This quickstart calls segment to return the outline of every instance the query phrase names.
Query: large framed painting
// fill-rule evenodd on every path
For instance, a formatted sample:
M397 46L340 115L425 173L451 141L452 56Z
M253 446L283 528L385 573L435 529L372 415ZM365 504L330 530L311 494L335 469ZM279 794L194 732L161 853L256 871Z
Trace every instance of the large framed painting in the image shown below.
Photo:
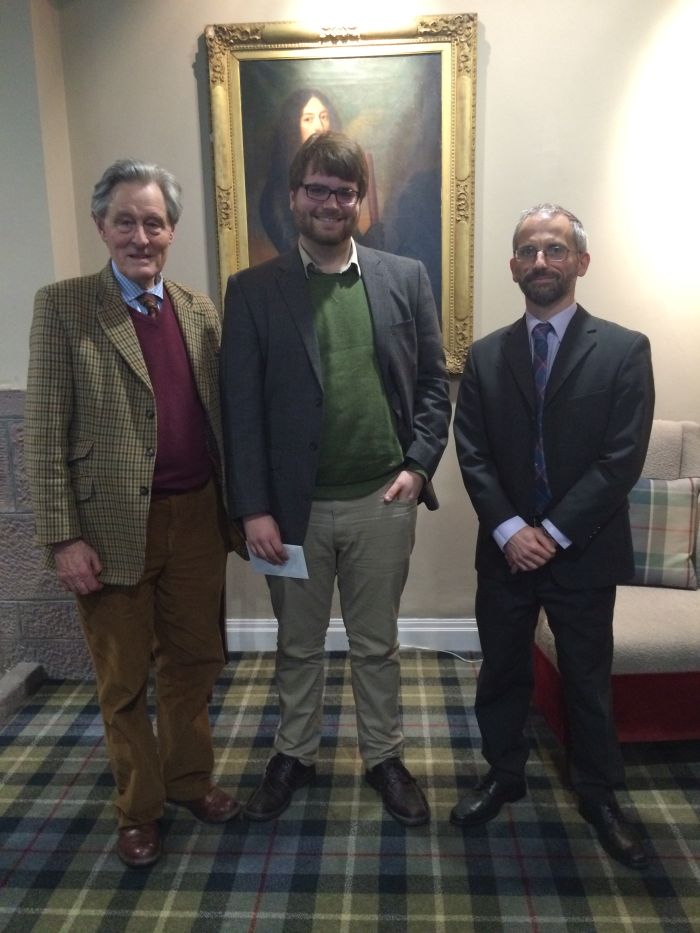
M338 129L359 141L367 155L370 169L370 188L364 201L356 239L366 245L423 260L434 291L450 372L459 373L472 335L476 14L420 16L392 30L365 31L358 27L313 28L303 23L276 23L209 25L205 31L209 63L220 282L223 295L229 274L291 248L296 241L289 204L288 167L302 141L317 130Z

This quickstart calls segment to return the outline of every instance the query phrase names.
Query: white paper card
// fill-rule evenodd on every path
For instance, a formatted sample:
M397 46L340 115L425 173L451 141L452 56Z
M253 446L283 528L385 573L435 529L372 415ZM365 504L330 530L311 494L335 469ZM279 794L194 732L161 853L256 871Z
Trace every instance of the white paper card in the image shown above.
M250 553L250 562L252 569L256 572L271 575L305 579L309 578L302 545L283 544L289 556L287 561L280 565L273 564Z

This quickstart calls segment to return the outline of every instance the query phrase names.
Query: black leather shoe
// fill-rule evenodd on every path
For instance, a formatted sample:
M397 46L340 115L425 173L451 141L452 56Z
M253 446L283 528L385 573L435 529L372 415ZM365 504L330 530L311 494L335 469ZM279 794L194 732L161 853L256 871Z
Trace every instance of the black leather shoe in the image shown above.
M385 808L398 822L412 826L427 823L430 817L430 810L422 791L413 777L398 757L393 757L382 762L365 772L365 777L368 783L381 794Z
M243 808L244 816L255 821L266 821L279 816L290 804L294 791L310 783L316 777L316 770L314 765L307 766L297 759L278 752L268 763L262 781Z
M581 816L594 827L601 845L612 858L630 868L643 869L647 867L648 862L642 841L633 828L625 819L616 802L584 800L580 801L578 810Z
M487 822L496 817L505 803L517 801L525 796L526 790L525 780L504 782L488 775L467 794L461 798L450 814L450 820L453 824L464 827L476 826Z

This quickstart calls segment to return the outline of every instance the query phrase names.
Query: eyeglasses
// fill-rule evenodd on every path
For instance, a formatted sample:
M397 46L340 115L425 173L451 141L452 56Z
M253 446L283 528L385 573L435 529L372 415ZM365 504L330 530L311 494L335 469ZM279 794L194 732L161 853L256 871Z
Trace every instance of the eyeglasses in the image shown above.
M337 204L344 207L352 207L357 203L359 196L359 191L350 187L341 187L333 189L327 186L314 183L300 185L304 189L308 198L314 201L322 203L327 201L331 195L335 195Z
M542 253L547 261L556 263L565 261L569 255L571 250L563 245L554 243L550 244L543 248L538 248L533 245L527 245L516 248L514 252L515 258L519 261L533 263L537 260L539 253Z

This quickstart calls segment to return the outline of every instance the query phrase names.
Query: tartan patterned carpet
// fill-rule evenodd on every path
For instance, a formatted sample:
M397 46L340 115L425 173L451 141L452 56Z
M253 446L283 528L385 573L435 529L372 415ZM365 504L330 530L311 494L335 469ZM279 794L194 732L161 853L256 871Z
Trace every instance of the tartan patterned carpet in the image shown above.
M289 810L275 822L258 824L239 819L221 828L197 823L186 811L169 809L163 822L167 854L149 870L126 870L114 854L115 828L111 807L112 782L105 756L98 708L91 684L49 681L0 734L0 928L15 933L112 933L214 933L471 933L689 933L700 930L700 765L697 746L688 744L626 746L629 794L621 798L631 818L643 822L652 864L644 874L631 871L607 859L560 780L561 751L542 720L533 713L530 728L529 794L487 826L465 833L448 824L449 813L459 794L483 771L472 708L477 663L440 652L402 650L403 694L407 765L421 779L434 815L429 827L404 828L383 812L378 794L365 783L356 749L354 717L347 663L342 652L329 655L322 749L317 783L297 793ZM233 657L216 688L213 705L220 783L243 799L252 791L267 760L276 721L272 654L260 653Z

